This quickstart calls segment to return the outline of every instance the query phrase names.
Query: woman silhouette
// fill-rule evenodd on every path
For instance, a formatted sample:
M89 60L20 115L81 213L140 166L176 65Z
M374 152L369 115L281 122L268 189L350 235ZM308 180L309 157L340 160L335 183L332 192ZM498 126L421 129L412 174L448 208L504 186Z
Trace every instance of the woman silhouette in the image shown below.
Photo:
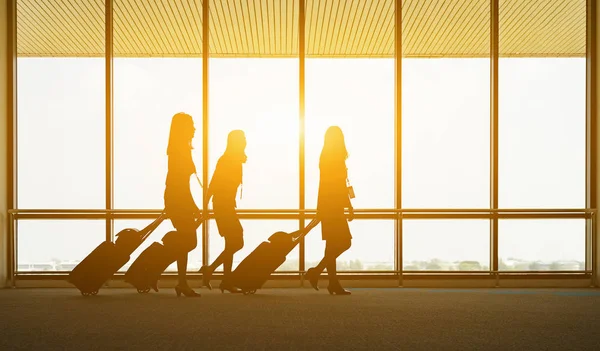
M172 119L167 151L168 159L168 171L166 179L166 186L164 196L165 210L173 225L180 237L177 249L180 255L177 260L178 280L178 285L174 288L178 297L181 293L188 297L197 297L201 296L188 286L186 276L188 257L188 252L194 249L197 244L197 236L196 232L197 226L196 218L201 212L195 203L190 190L190 175L197 173L191 154L192 147L191 142L195 134L195 129L192 117L184 113L176 113Z
M228 136L226 150L218 161L210 183L206 201L213 199L213 207L217 226L219 233L225 239L225 247L223 251L211 265L202 267L200 271L203 275L202 280L204 285L211 289L210 280L212 275L216 268L223 264L223 279L219 287L222 293L226 290L232 293L242 292L227 281L232 269L234 254L244 246L243 235L243 229L236 212L236 196L238 187L242 184L242 168L247 159L245 154L246 140L244 132L240 130L232 130Z
M316 267L308 269L305 276L315 290L318 290L318 279L323 270L327 269L329 280L328 290L330 294L345 295L352 294L341 287L336 274L336 258L350 248L352 237L348 225L348 221L352 221L354 214L347 185L347 168L345 162L348 156L342 130L337 126L332 126L325 132L324 145L319 160L320 176L317 209L317 217L321 220L322 234L322 239L326 241L326 245L324 257ZM347 207L349 211L349 216L347 220L344 213Z

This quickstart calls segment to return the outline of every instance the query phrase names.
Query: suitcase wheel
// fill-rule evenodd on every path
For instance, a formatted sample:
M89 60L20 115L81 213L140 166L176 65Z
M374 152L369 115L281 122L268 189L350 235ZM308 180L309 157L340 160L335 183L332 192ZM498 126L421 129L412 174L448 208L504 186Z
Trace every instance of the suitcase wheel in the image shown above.
M81 291L81 295L84 296L97 295L98 291L99 290L95 290L93 291Z
M150 288L141 289L139 288L137 289L138 293L143 294L148 293L150 290Z

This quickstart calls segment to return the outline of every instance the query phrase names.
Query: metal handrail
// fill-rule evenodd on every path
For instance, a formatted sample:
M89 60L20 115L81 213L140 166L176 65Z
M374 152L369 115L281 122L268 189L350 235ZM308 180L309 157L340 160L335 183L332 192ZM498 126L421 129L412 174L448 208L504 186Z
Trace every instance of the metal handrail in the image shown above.
M591 219L597 211L591 208L579 209L524 209L519 209L355 209L355 219L379 220L444 219L566 219ZM82 219L99 220L112 220L154 219L163 211L152 209L145 210L139 209L114 209L110 210L102 209L12 209L8 211L11 220L57 220L61 219L66 220ZM286 220L309 219L316 215L316 209L240 209L236 211L240 219ZM209 208L207 215L209 219L214 219L214 211Z
M354 213L384 213L391 214L414 213L584 213L588 214L595 213L597 209L588 208L550 209L524 208L492 209L470 208L445 209L433 208L420 208L388 209L384 208L380 209L368 208L370 209L354 209ZM42 213L46 214L59 213L81 213L104 214L137 214L142 213L155 214L159 214L164 210L160 209L59 209L9 209L8 214L27 214ZM274 214L285 213L283 214L296 213L316 213L316 209L237 209L236 212L240 214L253 214L257 213ZM209 208L208 212L213 212Z
M401 277L405 275L429 275L433 274L450 275L473 275L482 274L495 276L496 280L505 275L526 275L547 274L551 275L592 274L592 285L597 286L596 273L597 251L596 247L597 237L595 221L597 209L590 208L574 209L528 209L524 208L512 209L449 209L355 209L355 218L360 219L380 219L391 220L418 219L483 219L504 218L508 219L571 218L587 219L592 221L591 233L586 239L586 248L591 245L589 260L592 265L586 265L586 270L568 271L505 271L490 270L480 271L413 271L400 269L385 271L367 271L354 272L362 275L385 274L391 274ZM10 279L13 287L16 276L25 276L29 274L16 271L16 250L17 234L14 226L19 220L52 219L153 219L164 210L159 209L11 209L7 211L9 216L9 230L12 241L11 249L12 267L10 274ZM238 209L240 219L297 219L315 217L316 209ZM213 218L214 212L208 209L208 217ZM290 274L301 274L303 271L294 271ZM49 272L45 274L59 274L62 272Z

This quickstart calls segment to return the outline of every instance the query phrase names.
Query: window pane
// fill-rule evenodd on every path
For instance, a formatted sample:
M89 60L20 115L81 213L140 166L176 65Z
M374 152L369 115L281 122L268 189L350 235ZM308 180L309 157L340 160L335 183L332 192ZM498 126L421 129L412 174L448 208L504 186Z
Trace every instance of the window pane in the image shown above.
M470 1L468 6L458 6L453 2L434 2L426 1L412 1L403 6L403 23L402 95L402 206L406 208L480 208L489 206L490 122L489 0ZM444 48L451 51L430 52ZM426 17L421 10L428 11ZM464 58L444 58L445 56ZM464 21L466 15L470 20Z
M319 159L327 128L334 125L341 127L349 155L347 162L349 180L354 188L356 197L353 201L354 208L384 208L394 207L394 67L392 59L306 59L306 208L316 208L319 182Z
M170 220L167 219L161 223L153 233L133 252L129 261L123 267L120 271L125 272L130 266L139 256L147 248L154 242L162 243L163 236L168 232L174 230ZM188 254L188 272L195 272L200 269L202 262L202 248L201 227L197 231L197 247ZM122 229L131 228L141 230L150 224L154 220L114 220L114 230L115 234L119 233ZM168 271L177 271L176 261L165 270Z
M506 208L585 208L586 78L586 0L581 0L561 2L561 11L546 11L548 2L544 0L535 0L524 2L513 0L500 0L500 11L499 114L499 206ZM529 14L526 22L508 20L516 5ZM526 48L527 56L522 54Z
M585 219L553 219L519 220L499 220L499 269L508 271L515 270L522 271L585 270Z
M500 73L499 168L499 206L506 208L585 208L585 142L586 138L585 95L586 87L585 76L586 66L584 58L508 58L500 60Z
M70 271L93 250L105 240L105 220L18 220L17 246L18 272L32 271Z
M145 36L141 42L131 36L128 6L132 1L115 0L114 9L115 32L114 37L115 58L114 63L114 208L160 209L164 207L163 199L168 159L166 155L171 119L177 112L185 112L193 117L196 130L193 146L193 156L198 176L202 178L202 61L199 48L203 44L199 40L200 24L195 22L201 15L201 2L179 0L171 2L173 7L187 14L186 18L160 15L157 20L136 22L136 30ZM162 4L137 0L134 11L161 13ZM193 195L198 206L202 206L202 192L197 180L192 176ZM167 29L175 26L185 26L186 30L177 35ZM153 49L151 56L137 52L146 48L149 44ZM166 34L154 36L156 32Z
M383 271L394 271L394 221L388 220L355 220L349 223L352 236L352 247L337 258L337 271L357 270L372 271L372 270ZM305 264L307 269L316 266L323 257L326 243L322 239L322 233L320 224L312 232L308 234L305 240L306 253Z
M238 190L238 208L297 208L299 175L298 156L298 61L294 59L212 59L210 66L210 115L209 158L210 164L209 179L212 177L216 163L225 150L228 132L238 128L245 132L247 141L246 153L248 157L243 170L243 194Z
M282 231L289 233L298 230L298 220L242 220L241 223L244 229L244 247L234 255L233 265L233 269L263 242L268 241L269 237L276 232ZM224 239L219 234L218 229L214 220L210 220L209 235L209 260L211 264L224 249ZM287 256L286 260L276 271L297 271L299 268L299 248L297 245ZM223 268L221 264L217 271L222 272Z
M17 180L18 208L103 208L105 204L105 74L104 51L104 5L102 1L86 0L78 12L65 9L53 14L52 20L41 20L35 6L25 5L23 1L17 1L18 42L17 77ZM41 47L30 46L31 42L43 42Z
M480 271L489 269L490 236L489 231L490 225L489 220L403 220L403 269L413 271L425 270L472 271Z

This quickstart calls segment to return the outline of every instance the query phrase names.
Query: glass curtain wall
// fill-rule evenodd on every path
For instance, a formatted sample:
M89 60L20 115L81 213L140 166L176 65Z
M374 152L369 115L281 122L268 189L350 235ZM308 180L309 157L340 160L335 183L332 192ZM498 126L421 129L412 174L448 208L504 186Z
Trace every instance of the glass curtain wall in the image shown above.
M584 208L586 199L586 58L586 21L573 21L573 14L585 20L586 0L562 1L560 11L553 10L554 1L535 0L524 3L513 0L500 0L499 23L499 170L499 208L526 208L555 209ZM499 225L499 257L501 270L584 270L586 230L584 219L532 219L528 220L500 220ZM529 30L524 32L522 26L508 19L516 10L527 16ZM551 51L552 44L559 44L566 53ZM520 53L526 49L535 53L524 58Z
M244 166L243 188L237 194L238 210L262 211L262 219L242 219L246 246L235 256L234 267L273 232L298 230L298 209L303 198L307 209L316 209L319 180L319 157L327 127L340 126L345 136L349 180L356 192L355 209L380 210L350 222L354 245L338 259L339 271L394 272L395 267L405 271L489 271L497 250L499 271L584 271L586 254L586 219L578 218L493 219L489 213L479 218L451 218L436 210L489 210L497 200L499 209L583 209L586 201L586 1L499 0L498 131L491 122L492 4L491 0L455 1L400 0L401 11L397 13L395 0L305 0L304 71L300 71L300 1L269 1L209 0L208 102L203 100L203 0L156 1L112 0L112 170L106 170L106 4L104 0L64 1L64 7L35 0L17 0L17 172L16 185L18 209L99 210L106 208L108 175L114 210L162 210L167 162L166 150L172 115L184 111L193 117L196 129L192 152L198 175L211 177L231 130L240 129L246 133L248 161ZM106 220L84 218L17 220L17 272L69 271L106 237ZM297 247L278 270L288 272L315 265L324 252L320 225L306 239L303 257ZM198 230L198 246L190 255L188 270L197 271L203 261L213 260L224 247L213 219L205 232ZM152 220L130 217L110 221L113 234L125 228L142 228ZM422 209L436 214L431 218L393 219L395 210ZM132 262L146 246L174 228L166 220L132 257ZM396 15L402 15L402 53L395 53ZM190 185L197 204L202 205L202 187L192 176ZM271 211L292 210L292 218L281 219ZM300 106L300 78L304 78L304 106ZM203 122L208 121L207 140L203 140ZM305 132L299 128L303 107ZM497 163L498 179L495 183L492 170ZM306 166L301 176L300 161ZM208 117L202 114L208 103ZM398 183L402 191L396 199ZM396 262L400 248L402 261Z
M39 1L17 0L17 133L15 142L17 171L16 183L17 209L103 209L105 205L105 58L105 8L102 0L84 0L78 7L75 1L69 1L67 6L49 2L42 11ZM71 270L66 267L69 262L81 259L104 239L104 221L82 220L24 220L18 222L18 238L15 250L18 271ZM36 50L33 42L43 42Z

